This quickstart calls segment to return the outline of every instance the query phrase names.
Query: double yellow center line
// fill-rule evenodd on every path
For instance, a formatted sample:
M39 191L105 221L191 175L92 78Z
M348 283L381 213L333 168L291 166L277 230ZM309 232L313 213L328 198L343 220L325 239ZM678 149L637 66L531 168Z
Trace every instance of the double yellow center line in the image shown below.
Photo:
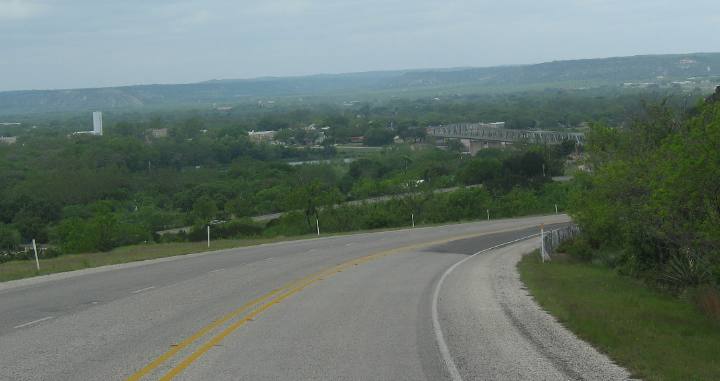
M235 331L273 306L301 291L308 286L343 270L386 256L400 252L413 250L423 247L445 243L456 240L470 238L509 230L499 230L490 232L470 234L426 242L383 251L348 261L300 279L268 293L243 305L219 319L204 327L169 350L129 377L126 381L137 381L153 372L178 353L212 331L255 307L252 311L227 327L178 363L160 378L161 381L171 380L182 372L193 363Z

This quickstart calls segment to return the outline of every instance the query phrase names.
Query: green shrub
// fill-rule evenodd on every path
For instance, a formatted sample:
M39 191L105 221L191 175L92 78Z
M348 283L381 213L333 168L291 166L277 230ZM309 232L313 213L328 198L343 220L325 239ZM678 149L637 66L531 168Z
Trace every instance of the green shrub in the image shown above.
M592 261L593 253L592 249L586 240L581 238L577 238L568 240L561 243L556 251L566 253L576 260L587 262Z
M694 253L688 251L684 253L679 253L671 257L666 265L664 270L661 274L661 280L676 289L683 289L691 287L696 287L709 284L712 280L712 275L707 264L701 257Z

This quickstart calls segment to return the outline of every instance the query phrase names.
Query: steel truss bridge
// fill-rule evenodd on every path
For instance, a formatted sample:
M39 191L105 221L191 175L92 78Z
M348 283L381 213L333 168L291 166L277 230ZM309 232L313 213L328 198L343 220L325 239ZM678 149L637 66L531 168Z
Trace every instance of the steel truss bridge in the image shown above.
M475 140L485 142L508 143L524 142L534 144L559 144L568 140L574 141L580 145L584 144L585 138L584 134L580 133L545 131L540 131L520 130L492 127L482 123L462 123L437 126L431 126L427 128L427 135L443 138L451 138Z

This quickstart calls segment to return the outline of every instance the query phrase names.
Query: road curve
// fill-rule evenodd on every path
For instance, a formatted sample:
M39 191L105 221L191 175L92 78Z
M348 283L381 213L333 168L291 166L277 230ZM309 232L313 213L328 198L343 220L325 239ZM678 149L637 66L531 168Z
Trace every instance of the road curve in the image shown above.
M527 292L519 277L516 266L521 257L539 247L539 240L532 239L467 258L449 273L438 292L437 313L439 325L449 348L451 367L455 366L458 372L457 380L626 380L630 375L592 347L578 339L538 306Z
M441 292L435 292L440 277L454 264L477 251L537 232L537 225L568 222L566 215L461 224L280 243L85 271L67 275L8 283L0 288L0 380L121 380L125 379L230 380L435 380L452 379L439 347L437 333L433 323L433 295L438 293L437 314L451 355L464 379L495 379L479 364L495 361L478 355L467 329L473 330L474 310L462 310L464 304L475 303L476 293L468 288L474 281L469 269L478 268L475 257L446 276ZM520 355L543 353L549 365L564 372L551 355L539 350ZM588 364L611 364L601 356L589 357ZM488 317L507 321L509 314ZM557 373L574 379L578 373ZM580 367L580 372L599 370ZM572 345L579 342L570 335Z

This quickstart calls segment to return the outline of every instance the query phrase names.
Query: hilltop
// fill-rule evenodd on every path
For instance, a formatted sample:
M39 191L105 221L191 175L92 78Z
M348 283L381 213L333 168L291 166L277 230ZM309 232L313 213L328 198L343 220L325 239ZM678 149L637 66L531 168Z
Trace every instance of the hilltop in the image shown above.
M199 83L163 85L144 85L98 88L57 90L35 90L0 92L0 115L51 112L122 109L127 110L157 107L192 106L207 106L217 103L233 104L251 102L276 97L347 97L378 94L401 95L454 91L483 93L550 88L588 88L605 86L632 87L677 86L691 88L698 87L712 89L720 80L720 53L691 53L693 54L655 55L559 61L528 65L420 70L378 71L364 73L328 74L297 77L269 77L265 78L213 80Z

